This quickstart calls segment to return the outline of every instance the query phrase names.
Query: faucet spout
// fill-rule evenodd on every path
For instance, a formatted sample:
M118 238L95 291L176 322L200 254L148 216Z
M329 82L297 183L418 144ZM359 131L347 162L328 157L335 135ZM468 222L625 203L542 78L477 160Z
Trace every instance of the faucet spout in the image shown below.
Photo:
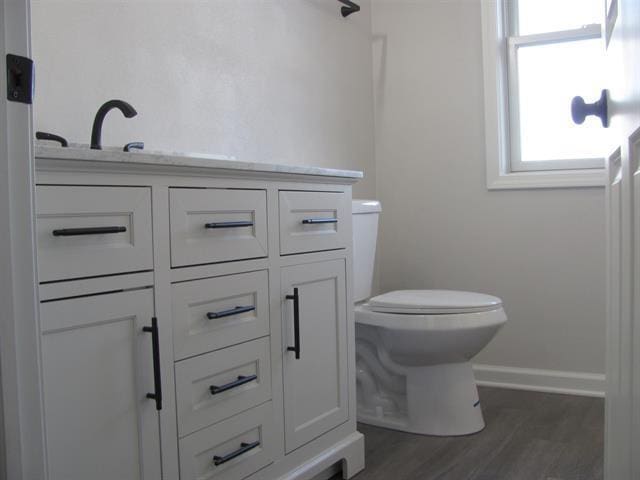
M105 103L101 106L96 114L93 124L91 138L91 149L101 150L102 148L101 141L102 127L104 119L108 112L113 109L119 109L126 118L131 118L137 115L137 111L128 103L124 101L115 99L117 100L111 100Z

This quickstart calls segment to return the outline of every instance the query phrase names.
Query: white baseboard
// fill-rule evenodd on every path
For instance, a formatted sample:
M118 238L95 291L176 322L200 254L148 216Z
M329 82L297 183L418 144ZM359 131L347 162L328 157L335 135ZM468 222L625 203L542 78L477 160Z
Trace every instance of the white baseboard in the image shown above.
M604 397L606 388L605 381L605 375L601 374L535 369L478 364L474 364L473 369L477 384L483 386L565 394L595 397Z

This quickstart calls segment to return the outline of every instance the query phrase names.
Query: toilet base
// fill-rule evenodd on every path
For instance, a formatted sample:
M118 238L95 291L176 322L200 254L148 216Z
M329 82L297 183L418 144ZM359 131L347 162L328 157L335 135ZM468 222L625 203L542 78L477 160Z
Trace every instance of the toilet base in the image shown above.
M482 430L485 426L476 385L470 362L434 365L423 367L407 367L406 383L407 413L386 416L380 408L377 412L368 412L358 409L358 421L376 426L426 435L443 436L455 436L471 434Z

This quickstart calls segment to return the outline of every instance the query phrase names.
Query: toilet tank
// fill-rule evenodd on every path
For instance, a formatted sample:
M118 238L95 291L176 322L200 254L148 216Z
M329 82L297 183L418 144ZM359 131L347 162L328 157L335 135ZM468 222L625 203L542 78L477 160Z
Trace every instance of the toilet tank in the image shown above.
M354 199L352 203L353 247L354 289L354 299L356 303L370 297L372 293L373 278L377 237L378 227L378 220L381 210L381 205L379 201L373 200L360 200Z

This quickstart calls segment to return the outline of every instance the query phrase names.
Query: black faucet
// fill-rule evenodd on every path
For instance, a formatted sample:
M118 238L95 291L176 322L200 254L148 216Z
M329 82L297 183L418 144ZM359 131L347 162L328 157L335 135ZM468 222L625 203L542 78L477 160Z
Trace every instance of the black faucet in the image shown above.
M120 100L110 100L102 105L99 109L94 120L91 137L91 149L95 149L102 150L101 141L102 125L105 117L108 112L113 109L116 108L120 110L126 118L131 118L137 115L137 111L127 102Z

